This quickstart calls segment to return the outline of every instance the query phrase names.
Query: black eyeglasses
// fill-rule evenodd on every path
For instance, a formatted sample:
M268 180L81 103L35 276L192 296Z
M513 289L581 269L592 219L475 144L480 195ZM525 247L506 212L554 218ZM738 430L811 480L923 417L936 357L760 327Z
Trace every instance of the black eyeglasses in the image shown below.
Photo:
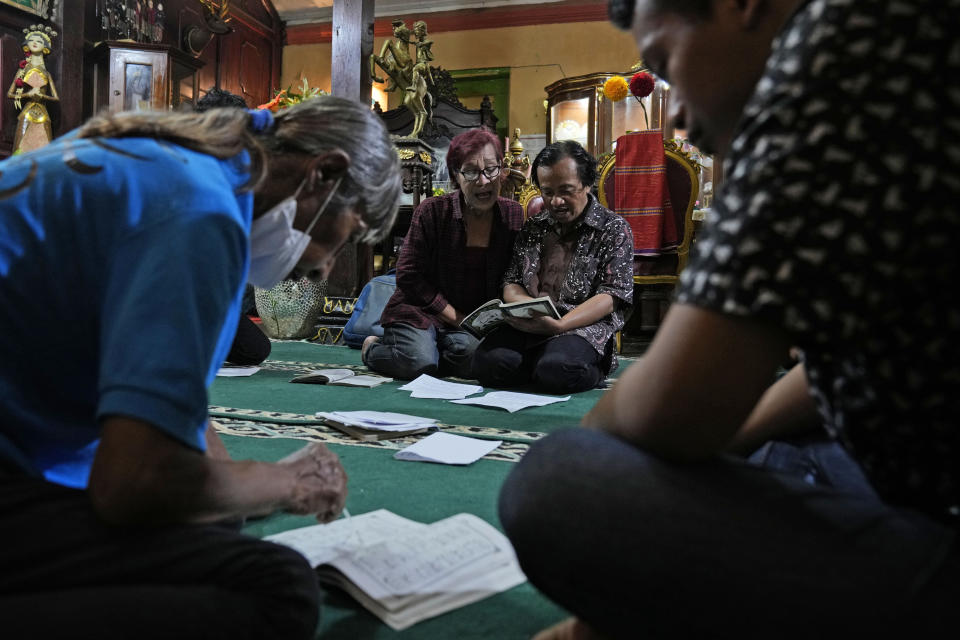
M470 169L460 170L459 173L468 181L477 181L482 173L487 179L491 180L497 177L501 170L501 166L497 165L495 166L487 167L482 170L478 169Z

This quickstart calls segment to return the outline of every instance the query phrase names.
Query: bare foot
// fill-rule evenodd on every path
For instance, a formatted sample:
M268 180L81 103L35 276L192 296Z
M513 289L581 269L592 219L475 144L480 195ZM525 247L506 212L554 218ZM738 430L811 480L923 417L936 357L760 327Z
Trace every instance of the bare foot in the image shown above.
M361 352L361 359L366 365L366 355L371 345L379 341L381 339L377 336L372 335L366 337L362 343Z
M532 640L604 640L604 637L598 634L577 618L571 617L541 631L534 636Z

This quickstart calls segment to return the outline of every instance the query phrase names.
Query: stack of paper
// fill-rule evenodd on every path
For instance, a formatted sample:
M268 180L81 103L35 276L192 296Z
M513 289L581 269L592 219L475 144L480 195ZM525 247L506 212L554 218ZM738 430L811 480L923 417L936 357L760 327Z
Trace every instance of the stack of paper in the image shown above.
M414 380L400 387L398 389L411 391L411 397L418 398L449 399L447 400L461 399L483 391L483 387L476 385L453 383L442 380L423 374Z
M434 433L398 452L393 456L399 460L432 462L446 464L465 465L473 463L498 447L503 442L499 440L484 440L445 433Z
M372 411L336 411L334 412L317 412L316 416L322 418L335 421L345 425L359 427L367 430L394 432L429 427L435 425L438 420L429 418L397 413Z

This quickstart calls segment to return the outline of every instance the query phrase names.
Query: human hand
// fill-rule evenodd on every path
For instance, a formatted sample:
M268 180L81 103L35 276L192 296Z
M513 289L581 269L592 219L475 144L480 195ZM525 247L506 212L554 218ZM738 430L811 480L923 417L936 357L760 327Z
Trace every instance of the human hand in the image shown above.
M540 315L529 318L506 317L506 321L510 326L519 331L539 335L544 335L551 336L565 332L561 321L548 316Z
M294 473L296 478L290 505L285 509L292 513L304 515L315 514L318 521L322 523L330 522L338 517L344 507L347 493L347 476L338 457L323 444L313 443L279 461L278 464L287 467Z

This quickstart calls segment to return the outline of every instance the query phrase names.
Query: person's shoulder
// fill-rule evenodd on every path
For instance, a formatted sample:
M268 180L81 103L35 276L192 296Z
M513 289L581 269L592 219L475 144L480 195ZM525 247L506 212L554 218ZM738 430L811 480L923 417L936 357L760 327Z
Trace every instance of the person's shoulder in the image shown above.
M458 190L453 192L427 198L421 201L414 211L414 217L419 219L421 224L432 224L441 227L450 224L452 220L460 218L462 214Z
M524 227L534 226L553 225L553 220L550 214L544 206L536 215L528 217L524 223Z
M598 229L611 230L628 229L629 225L623 217L610 209L604 206L596 198L592 197L588 205L585 220L588 224Z
M452 209L453 203L456 199L458 194L455 190L454 192L428 197L421 201L417 207L417 210L424 213L427 212L433 213Z
M129 138L128 152L139 153L146 163L140 167L130 166L129 168L137 171L148 170L154 183L160 188L169 191L172 185L185 184L201 193L212 192L228 194L240 190L249 180L249 157L246 151L228 158L222 159L166 141L149 138ZM114 145L122 140L108 140L109 144Z
M515 200L499 196L497 202L497 204L504 220L509 223L516 223L518 228L523 223L523 208L521 204Z

